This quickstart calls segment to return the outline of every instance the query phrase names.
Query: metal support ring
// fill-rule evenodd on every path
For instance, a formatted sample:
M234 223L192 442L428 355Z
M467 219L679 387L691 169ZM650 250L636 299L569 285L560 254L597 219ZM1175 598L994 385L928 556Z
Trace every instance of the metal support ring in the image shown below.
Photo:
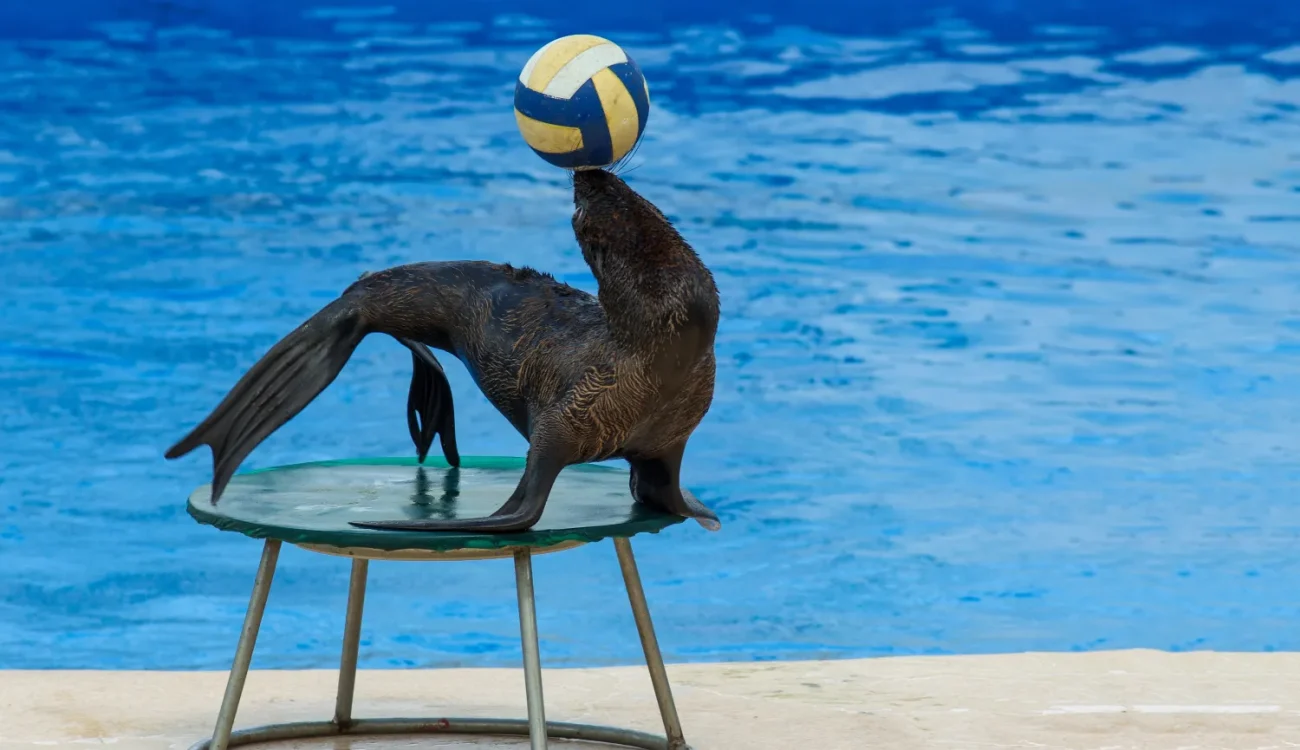
M298 739L308 739L341 736L391 735L417 734L422 735L480 735L510 737L529 737L529 722L525 719L496 719L446 718L428 719L387 718L353 720L346 729L331 721L301 722L266 725L232 732L229 737L229 747ZM670 750L667 738L638 731L604 726L559 722L546 722L547 735L553 739L586 741L642 750ZM204 739L191 746L188 750L209 750L211 739Z

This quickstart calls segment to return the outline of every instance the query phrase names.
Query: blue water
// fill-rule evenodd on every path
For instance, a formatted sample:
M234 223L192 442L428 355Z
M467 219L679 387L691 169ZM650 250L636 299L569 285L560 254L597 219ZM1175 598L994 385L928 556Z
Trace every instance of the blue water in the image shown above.
M482 258L536 265L579 287L595 290L570 233L567 177L526 150L511 118L512 79L533 49L561 32L605 32L630 49L650 79L653 112L629 181L672 216L715 271L723 297L716 404L687 452L686 480L725 522L719 535L686 524L637 543L648 592L669 660L741 660L1120 648L1277 650L1298 648L1300 491L1300 45L1300 12L1269 3L1198 2L1123 12L1125 4L1005 3L914 3L839 14L820 1L789 8L669 2L658 17L634 3L569 3L570 16L546 20L542 3L468 4L437 10L402 1L350 10L286 2L259 16L245 0L161 3L55 0L0 9L0 668L224 668L229 666L260 545L192 523L182 505L210 470L206 451L173 463L160 458L271 344L366 270L422 259ZM362 654L364 666L518 664L517 626L509 563L374 565ZM253 454L246 468L347 456L409 454L404 415L410 357L392 340L367 340L330 390ZM547 664L635 663L640 653L610 547L601 545L536 561L540 625ZM265 667L329 667L337 662L347 563L286 548L254 664ZM452 361L462 453L521 455L525 446Z

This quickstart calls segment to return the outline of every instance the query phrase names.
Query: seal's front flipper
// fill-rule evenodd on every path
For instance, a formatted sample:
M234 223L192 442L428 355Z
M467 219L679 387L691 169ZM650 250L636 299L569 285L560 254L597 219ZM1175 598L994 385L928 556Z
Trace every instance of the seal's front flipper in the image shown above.
M212 504L217 502L240 463L267 437L301 411L335 379L367 332L361 314L350 299L343 297L329 304L272 347L238 382L206 419L166 452L166 458L173 459L186 455L201 445L210 445L213 455Z
M659 458L628 459L631 467L630 487L635 500L659 510L695 520L704 528L711 531L719 531L721 524L716 514L680 485L680 464L685 444Z
M427 346L409 339L397 337L398 341L412 351L413 374L408 397L407 412L408 429L417 451L418 461L423 464L436 434L439 438L443 454L450 466L459 468L460 462L455 437L453 396L446 374L437 359Z

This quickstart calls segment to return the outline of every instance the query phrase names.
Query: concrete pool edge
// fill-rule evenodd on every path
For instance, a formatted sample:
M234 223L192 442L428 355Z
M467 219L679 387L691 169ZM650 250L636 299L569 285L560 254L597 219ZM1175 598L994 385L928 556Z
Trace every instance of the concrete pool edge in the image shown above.
M1229 747L1239 750L1285 746L1300 736L1300 653L1169 652L1130 650L1105 652L879 658L829 661L668 665L688 739L699 750L801 748L814 736L819 750L859 750L863 748L999 747L1130 748L1161 750L1192 746ZM211 731L225 681L224 672L0 670L0 750L73 747L103 743L130 750L182 749ZM523 716L522 669L409 669L359 672L355 716ZM649 680L642 667L552 669L546 672L548 719L618 725L653 732L660 731ZM331 718L335 674L330 670L253 670L236 726Z

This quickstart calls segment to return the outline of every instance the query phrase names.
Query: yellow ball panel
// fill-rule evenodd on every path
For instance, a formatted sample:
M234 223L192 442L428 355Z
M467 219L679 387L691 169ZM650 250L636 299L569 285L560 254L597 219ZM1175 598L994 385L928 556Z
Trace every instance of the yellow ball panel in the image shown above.
M577 128L555 125L533 119L515 110L517 124L526 143L539 152L560 154L580 150L583 146L582 132Z
M639 122L635 103L622 81L610 69L603 69L591 78L601 103L612 142L613 160L617 161L626 155L634 146L638 136Z
M537 53L534 66L524 82L527 87L535 91L543 91L559 71L563 67L584 51L610 42L604 38L593 35L579 34L560 38L550 43Z

